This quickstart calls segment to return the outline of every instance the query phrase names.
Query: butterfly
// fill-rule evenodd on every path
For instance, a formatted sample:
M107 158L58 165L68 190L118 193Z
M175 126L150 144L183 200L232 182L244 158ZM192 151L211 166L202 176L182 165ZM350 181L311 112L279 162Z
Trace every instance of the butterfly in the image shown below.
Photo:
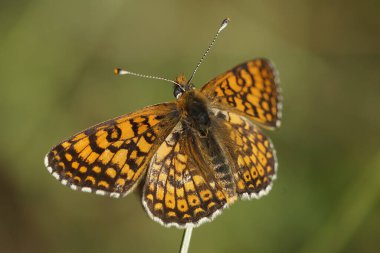
M178 76L174 82L174 94L176 101L149 106L135 112L112 119L89 128L75 135L52 148L45 158L45 165L50 173L63 184L73 189L119 198L128 195L138 184L143 184L142 203L149 216L154 220L168 227L174 226L180 228L199 225L211 220L225 208L239 199L247 199L258 198L268 193L276 176L277 162L275 150L270 140L261 130L259 126L269 129L274 129L280 126L281 114L281 99L278 74L272 63L268 59L258 58L241 64L208 82L199 90L182 75Z

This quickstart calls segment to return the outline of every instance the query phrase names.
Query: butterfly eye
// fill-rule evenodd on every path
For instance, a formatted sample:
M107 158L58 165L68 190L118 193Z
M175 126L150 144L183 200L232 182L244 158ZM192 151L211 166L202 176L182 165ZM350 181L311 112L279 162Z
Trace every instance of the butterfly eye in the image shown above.
M184 91L182 87L178 85L175 85L173 93L174 97L177 99L182 95Z

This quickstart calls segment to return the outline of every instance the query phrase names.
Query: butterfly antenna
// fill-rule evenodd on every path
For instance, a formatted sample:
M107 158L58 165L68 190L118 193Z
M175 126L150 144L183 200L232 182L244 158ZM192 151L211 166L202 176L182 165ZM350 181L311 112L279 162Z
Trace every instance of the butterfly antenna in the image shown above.
M114 70L114 74L117 75L131 75L140 77L145 78L161 80L173 83L173 84L178 85L181 87L183 87L180 84L172 80L166 78L160 77L155 76L147 75L136 73L119 68L115 68Z
M205 58L206 56L209 52L211 48L214 44L218 37L221 31L225 28L226 28L230 20L229 18L225 18L222 22L219 28L212 41L209 45L207 49L203 55L200 60L189 79L188 84L190 83L199 67Z

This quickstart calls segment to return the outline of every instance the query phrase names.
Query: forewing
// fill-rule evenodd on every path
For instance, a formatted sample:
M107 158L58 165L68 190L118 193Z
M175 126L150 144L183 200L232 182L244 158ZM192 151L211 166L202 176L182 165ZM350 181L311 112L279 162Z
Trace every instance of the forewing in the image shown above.
M79 189L85 192L95 192L101 195L109 194L113 197L118 197L126 194L135 187L144 174L151 158L161 143L171 131L179 119L175 103L165 103L146 107L139 111L113 119L90 128L77 134L53 148L45 157L45 164L51 174L63 184L70 187L74 190Z
M152 159L145 183L143 195L143 202L144 206L151 218L165 226L174 226L178 227L195 226L199 225L204 222L212 220L226 205L226 197L222 190L216 183L211 174L206 174L207 168L201 168L195 159L203 154L193 153L191 146L195 137L183 131L183 127L180 121L172 132L161 145Z
M221 137L225 147L230 155L230 162L236 184L236 191L240 198L258 198L268 193L271 188L272 182L275 179L277 170L277 160L275 150L269 138L264 135L260 129L243 116L230 112L218 110L213 110L216 116L221 125L224 125L225 135Z
M236 112L249 117L266 127L273 128L280 126L282 104L281 99L278 74L272 63L268 59L259 58L241 64L212 80L203 86L201 90L210 100L215 106L222 109L235 110Z

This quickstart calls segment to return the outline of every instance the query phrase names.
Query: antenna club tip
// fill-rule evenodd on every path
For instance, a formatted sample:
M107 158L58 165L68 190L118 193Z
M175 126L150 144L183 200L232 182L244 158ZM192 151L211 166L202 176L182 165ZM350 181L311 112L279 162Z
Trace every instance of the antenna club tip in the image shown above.
M222 29L224 29L228 24L231 20L229 17L225 17L227 18L223 19L221 26Z
M223 30L223 29L227 27L228 23L230 22L230 18L226 17L228 18L225 18L222 22L220 27L219 32Z
M129 74L131 73L123 69L119 68L115 68L114 70L114 74L117 75L124 75Z
M121 69L119 68L114 68L114 73L115 75L119 75L121 71Z

